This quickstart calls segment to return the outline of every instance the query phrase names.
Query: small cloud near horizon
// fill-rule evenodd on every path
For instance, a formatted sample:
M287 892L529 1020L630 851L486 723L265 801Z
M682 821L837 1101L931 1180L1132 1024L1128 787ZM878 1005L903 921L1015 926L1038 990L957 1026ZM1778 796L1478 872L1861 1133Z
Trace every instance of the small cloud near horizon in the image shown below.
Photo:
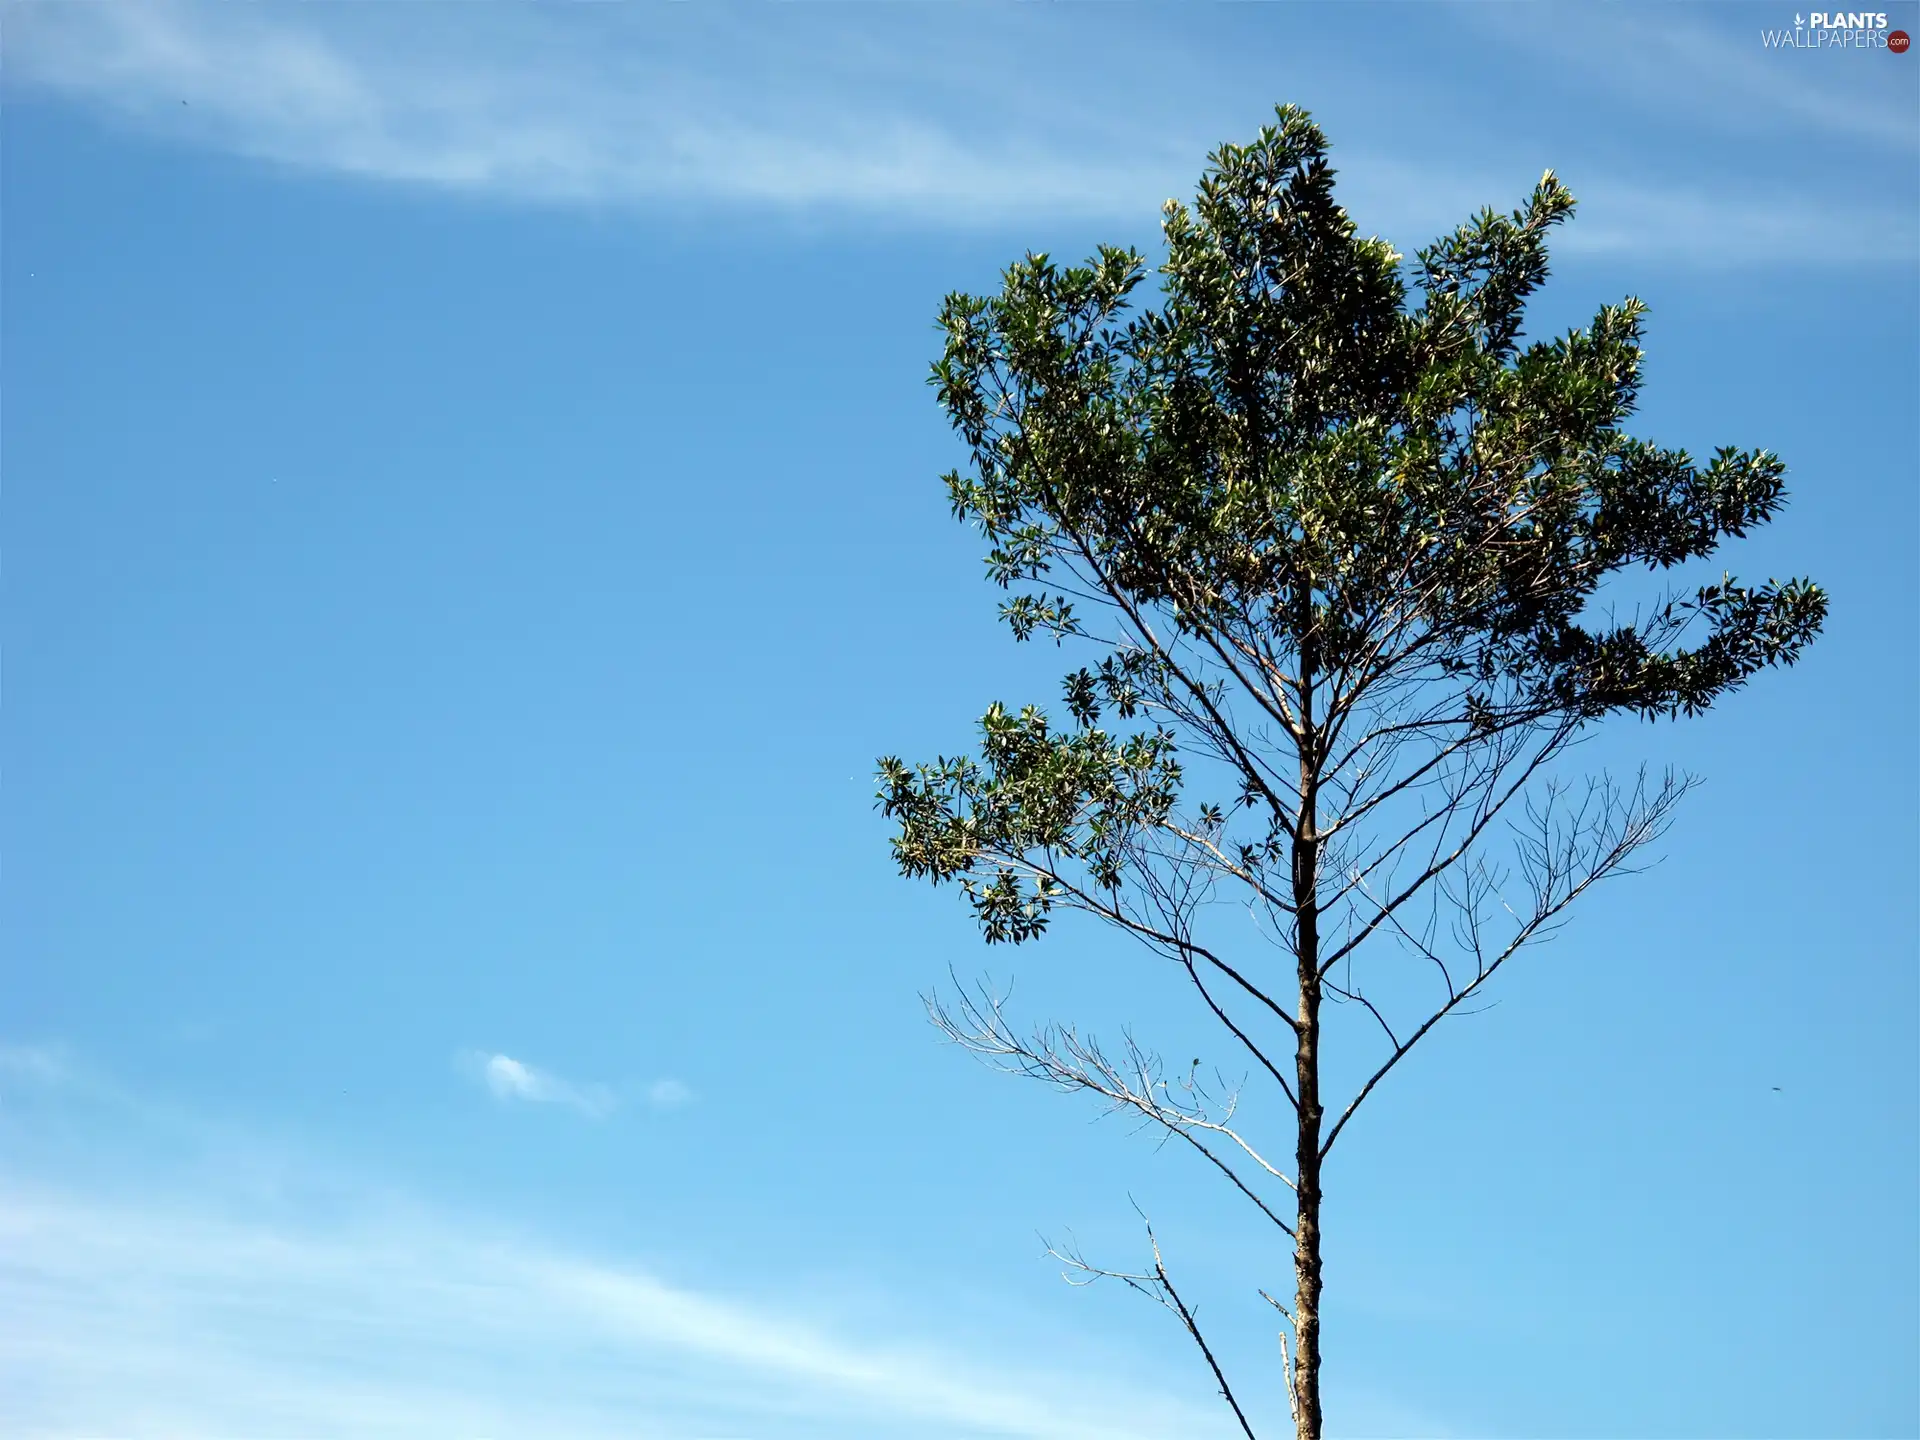
M600 1119L615 1110L621 1098L614 1088L604 1084L578 1082L501 1052L469 1051L460 1056L460 1066L502 1103L557 1104ZM691 1088L678 1079L663 1076L637 1092L647 1107L658 1112L683 1108L695 1099Z
M474 1075L496 1099L504 1103L558 1104L595 1118L603 1117L615 1107L615 1097L609 1086L577 1083L503 1053L470 1052L462 1057L462 1067Z
M694 1097L690 1088L679 1080L667 1078L654 1081L647 1089L646 1095L649 1105L656 1110L664 1110L681 1108L690 1103Z

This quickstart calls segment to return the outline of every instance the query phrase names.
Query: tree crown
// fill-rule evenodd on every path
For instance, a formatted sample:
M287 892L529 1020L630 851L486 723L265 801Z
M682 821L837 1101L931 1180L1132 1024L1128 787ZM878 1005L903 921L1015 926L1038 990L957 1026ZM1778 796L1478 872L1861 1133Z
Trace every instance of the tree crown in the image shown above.
M949 295L939 316L947 341L931 378L973 465L945 477L955 514L980 526L1012 633L1105 641L1105 654L1064 682L1071 729L1057 733L1039 710L987 712L980 758L882 764L882 808L899 823L895 857L906 874L964 881L990 941L1038 934L1054 901L1116 891L1150 834L1179 843L1203 865L1254 883L1286 839L1320 843L1432 783L1457 802L1476 753L1518 758L1528 740L1552 750L1607 713L1695 714L1766 666L1792 663L1821 627L1827 600L1809 581L1674 589L1627 621L1592 615L1603 581L1630 566L1662 571L1705 555L1771 518L1783 503L1783 464L1768 452L1721 448L1705 463L1625 434L1641 382L1643 305L1630 298L1560 338L1523 342L1524 308L1548 275L1547 238L1575 204L1550 171L1512 214L1481 213L1407 262L1384 241L1362 237L1335 197L1324 137L1303 111L1285 106L1252 143L1215 152L1193 205L1166 205L1159 305L1135 310L1147 265L1136 251L1107 248L1078 268L1032 254L1007 269L999 296ZM1176 739L1227 764L1239 791L1178 820ZM1226 814L1244 805L1265 816L1264 833L1229 842ZM1099 728L1106 711L1152 724L1118 738Z

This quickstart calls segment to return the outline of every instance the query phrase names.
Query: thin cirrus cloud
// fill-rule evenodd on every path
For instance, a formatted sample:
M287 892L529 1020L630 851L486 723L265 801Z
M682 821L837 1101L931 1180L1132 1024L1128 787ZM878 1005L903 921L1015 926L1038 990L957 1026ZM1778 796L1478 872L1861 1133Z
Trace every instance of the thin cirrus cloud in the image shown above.
M1283 53L1294 78L1250 67L1235 49L1212 65L1148 24L1080 27L1026 12L870 12L856 25L840 14L512 7L468 9L455 26L435 7L240 7L151 2L17 6L10 12L9 67L13 80L178 141L300 169L500 201L691 213L716 209L956 228L1069 217L1140 225L1167 196L1189 193L1199 157L1283 90L1328 83ZM1624 253L1696 265L1911 261L1920 244L1910 207L1808 192L1802 180L1702 160L1691 168L1566 166L1584 213L1560 240L1567 253ZM1506 47L1590 68L1595 47L1624 58L1594 71L1591 83L1713 129L1721 112L1902 148L1911 117L1865 103L1677 23L1612 13L1558 29L1515 14L1498 31ZM1524 135L1492 138L1476 162L1389 159L1405 145L1393 123L1388 151L1367 152L1365 135L1340 140L1344 190L1364 226L1415 244L1483 205L1513 205L1539 173ZM1095 94L1094 76L1140 64L1148 56L1165 83L1118 112ZM1063 46L1090 58L1063 82L1048 62ZM1687 97L1702 86L1726 102L1703 116ZM1354 71L1353 87L1380 86L1380 75ZM1570 53L1576 32L1594 44Z
M0 1106L0 1424L6 1435L348 1435L372 1437L745 1436L1048 1440L1155 1440L1225 1436L1215 1413L1142 1384L1112 1354L982 1338L959 1342L930 1314L904 1328L898 1305L873 1318L773 1280L715 1291L684 1253L671 1280L639 1262L568 1249L533 1230L410 1198L393 1186L105 1079L84 1091L59 1086L37 1107ZM32 1082L36 1062L0 1069L0 1093ZM47 1048L7 1044L8 1061Z
M0 1183L0 1386L10 1434L350 1434L368 1436L781 1434L1111 1440L1223 1435L1216 1417L1111 1376L1034 1369L838 1333L802 1315L708 1295L635 1269L553 1251L440 1214L381 1214L323 1231L207 1204L167 1205Z
M573 17L560 23L531 11L508 11L423 32L405 16L358 16L327 28L300 12L154 3L38 8L22 12L13 65L27 82L216 148L304 168L515 200L597 203L691 202L881 212L924 221L989 221L1032 209L1109 214L1154 202L1185 167L1163 146L1164 163L1092 160L1019 139L968 138L881 95L852 95L819 72L836 68L818 43L783 58L761 37L732 32L721 22L658 16L658 33L640 33L622 17ZM729 74L725 82L700 74L717 57ZM866 57L869 73L893 57Z

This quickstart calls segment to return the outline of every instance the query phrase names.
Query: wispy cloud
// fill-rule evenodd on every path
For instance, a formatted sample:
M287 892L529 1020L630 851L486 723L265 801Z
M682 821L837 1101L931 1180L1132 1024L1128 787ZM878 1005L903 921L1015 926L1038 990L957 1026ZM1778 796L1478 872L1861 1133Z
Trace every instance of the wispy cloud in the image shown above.
M0 1080L39 1086L56 1086L68 1082L74 1075L72 1063L63 1047L46 1044L0 1043Z
M1901 207L1869 208L1809 204L1804 194L1790 188L1746 188L1720 181L1705 185L1618 178L1595 166L1574 164L1559 171L1579 202L1575 219L1556 232L1551 245L1556 254L1654 257L1709 268L1746 267L1784 261L1817 260L1826 264L1909 262L1920 252L1920 217ZM1341 173L1340 197L1362 227L1408 245L1446 232L1483 207L1505 212L1519 206L1540 174L1522 164L1435 173L1404 162L1374 158Z
M1095 27L1032 11L863 11L857 24L835 11L484 7L452 13L435 7L245 7L146 2L15 6L9 12L9 77L111 114L152 133L290 167L505 201L686 212L715 210L954 228L1094 217L1139 235L1166 196L1188 194L1205 151L1281 97L1330 83L1293 45L1276 49L1281 74L1228 46L1224 61L1139 16ZM1556 156L1587 205L1561 246L1704 265L1910 260L1920 244L1909 205L1811 195L1802 180L1779 184L1776 165L1731 175L1717 161L1687 168ZM1584 16L1449 11L1505 36L1532 75L1542 55L1607 92L1631 96L1653 134L1681 116L1696 134L1764 117L1912 150L1910 113L1861 103L1661 10L1658 15ZM1540 168L1522 162L1509 177L1494 161L1527 150L1526 137L1501 132L1471 160L1439 154L1386 123L1374 134L1336 134L1344 185L1367 223L1405 246L1420 244L1482 204L1513 205ZM1159 82L1135 104L1109 103L1110 74L1150 62ZM1068 48L1079 58L1064 75L1056 61ZM1419 163L1392 158L1411 144Z
M816 35L792 57L778 56L779 37L742 32L716 20L647 11L645 31L624 15L551 18L528 9L461 20L425 33L403 16L365 17L327 27L300 11L148 3L23 9L13 64L27 81L84 99L165 131L254 157L315 169L515 199L609 203L686 201L881 211L909 218L976 222L1032 210L1110 214L1154 203L1191 160L1166 145L1144 158L1090 158L1007 125L952 127L901 104L878 81L899 57L851 53ZM726 82L683 62L690 50L725 57Z
M607 1116L624 1101L637 1101L656 1111L678 1110L694 1102L694 1091L680 1079L664 1077L640 1086L614 1087L603 1083L574 1081L504 1053L466 1050L456 1057L456 1068L468 1075L501 1102L558 1105L595 1118Z
M390 1215L328 1232L151 1204L109 1205L84 1196L0 1185L0 1381L13 1433L188 1434L521 1435L1002 1436L1049 1440L1126 1440L1222 1434L1215 1417L1110 1378L992 1367L948 1353L846 1337L804 1317L702 1294L637 1269L554 1252L443 1215Z
M1920 151L1920 127L1915 127L1907 79L1880 54L1768 50L1759 40L1762 29L1791 28L1791 6L1782 3L1772 14L1764 7L1719 5L1702 8L1662 4L1642 7L1464 7L1460 16L1484 32L1551 60L1568 77L1580 75L1662 113L1726 133L1789 136L1813 131L1837 141L1863 142L1898 153Z
M674 1255L675 1279L642 1262L585 1253L465 1209L420 1203L383 1178L358 1174L202 1115L106 1077L83 1092L62 1088L41 1111L0 1110L0 1426L8 1435L461 1437L683 1440L748 1434L760 1440L985 1440L1225 1440L1215 1407L1168 1396L1082 1344L1071 1358L1013 1337L1017 1321L996 1325L1007 1341L956 1340L930 1317L916 1341L899 1303L874 1316L846 1300L803 1300L793 1286L722 1283L681 1238L653 1249ZM663 1102L685 1098L667 1081L653 1089Z
M614 1108L616 1100L613 1090L606 1085L577 1083L507 1055L499 1053L467 1052L458 1057L457 1066L475 1076L499 1101L560 1105L594 1117L604 1116Z

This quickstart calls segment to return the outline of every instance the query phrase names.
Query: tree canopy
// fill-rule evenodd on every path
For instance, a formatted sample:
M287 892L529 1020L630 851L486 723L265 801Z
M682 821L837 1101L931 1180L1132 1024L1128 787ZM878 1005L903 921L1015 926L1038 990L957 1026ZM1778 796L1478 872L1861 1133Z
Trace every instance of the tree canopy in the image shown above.
M1769 666L1790 665L1819 632L1828 602L1811 581L1670 585L1623 617L1609 603L1609 579L1697 562L1774 517L1784 501L1783 462L1765 450L1724 447L1705 460L1627 434L1641 389L1644 306L1628 298L1563 336L1529 339L1525 309L1548 275L1548 239L1575 201L1550 171L1511 214L1481 213L1410 260L1358 229L1337 201L1325 138L1304 112L1288 106L1250 143L1216 151L1192 205L1168 202L1153 304L1141 304L1148 262L1114 247L1073 268L1034 253L1008 268L998 296L949 295L933 383L972 464L945 477L955 516L980 528L1011 632L1087 649L1063 684L1064 718L994 704L981 719L978 753L914 765L883 758L880 797L902 873L962 887L989 943L1033 940L1060 906L1095 914L1171 958L1298 1118L1295 1173L1286 1176L1215 1115L1171 1096L1148 1053L1137 1085L1095 1047L1015 1036L990 1004L950 1029L1002 1062L1145 1114L1200 1148L1297 1241L1293 1398L1301 1436L1318 1435L1318 1166L1358 1102L1430 1027L1663 828L1687 781L1568 787L1551 762L1607 715L1694 716ZM1373 1011L1388 1057L1329 1130L1319 1092L1322 995ZM1370 940L1437 966L1444 981L1433 1011L1401 1024L1372 1004L1351 962ZM1263 915L1283 964L1218 943L1203 924L1209 904L1227 894ZM1288 1223L1257 1192L1275 1177L1293 1189L1298 1215Z

